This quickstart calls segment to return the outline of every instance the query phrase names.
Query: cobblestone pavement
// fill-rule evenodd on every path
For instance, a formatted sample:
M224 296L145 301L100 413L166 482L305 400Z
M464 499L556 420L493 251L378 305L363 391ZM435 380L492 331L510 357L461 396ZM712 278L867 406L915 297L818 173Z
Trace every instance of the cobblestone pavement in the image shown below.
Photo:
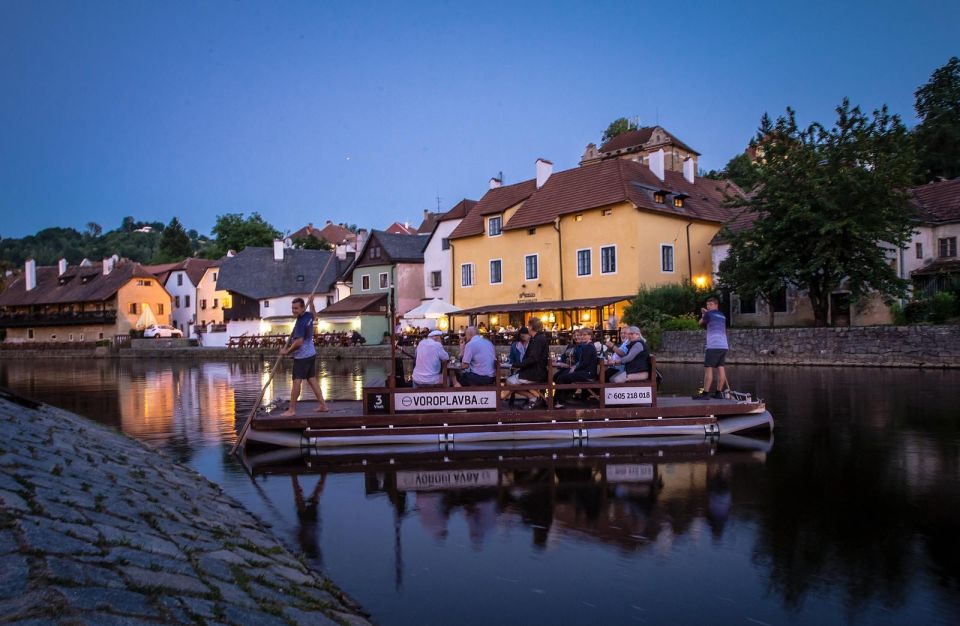
M244 626L306 624L369 624L358 609L326 580L293 557L256 518L214 484L137 441L78 416L49 406L24 406L0 392L0 623L35 624L234 624Z

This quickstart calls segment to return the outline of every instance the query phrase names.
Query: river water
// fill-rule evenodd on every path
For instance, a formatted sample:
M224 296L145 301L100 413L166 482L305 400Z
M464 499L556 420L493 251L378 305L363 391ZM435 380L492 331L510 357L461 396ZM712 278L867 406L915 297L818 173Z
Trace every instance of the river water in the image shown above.
M272 526L277 535L361 603L379 624L960 624L960 371L829 368L733 367L734 387L764 397L777 422L773 435L715 441L694 438L611 441L581 449L566 445L525 449L470 449L412 454L388 450L303 459L275 455L236 460L227 451L267 376L269 364L108 360L24 362L0 360L0 384L108 424L166 452L218 484ZM329 399L358 398L365 378L383 378L382 367L368 361L321 362L322 388ZM699 367L667 364L664 392L688 392L698 384ZM279 374L267 398L289 396L287 372Z

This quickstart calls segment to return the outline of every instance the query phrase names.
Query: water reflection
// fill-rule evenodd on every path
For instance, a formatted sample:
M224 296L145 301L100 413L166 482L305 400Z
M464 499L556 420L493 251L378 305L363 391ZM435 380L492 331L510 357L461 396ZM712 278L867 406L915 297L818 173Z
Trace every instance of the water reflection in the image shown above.
M380 623L700 623L744 623L960 623L960 427L956 396L960 372L735 367L737 386L765 398L777 419L776 443L746 439L610 441L599 447L493 448L350 450L301 458L298 452L257 453L246 468L226 453L268 374L269 363L242 361L227 363L128 360L0 362L0 384L114 426L176 456L219 484L274 527L279 536L358 598ZM383 367L366 361L322 362L323 392L334 398L358 398L364 379L384 377ZM665 393L682 393L697 384L699 367L669 365ZM289 373L279 371L268 393L280 398L289 395Z

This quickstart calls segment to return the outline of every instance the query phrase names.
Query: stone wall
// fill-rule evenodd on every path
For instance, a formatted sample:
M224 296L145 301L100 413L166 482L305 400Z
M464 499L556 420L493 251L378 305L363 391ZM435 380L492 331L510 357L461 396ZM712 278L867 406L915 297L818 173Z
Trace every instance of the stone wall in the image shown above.
M897 367L960 367L960 325L945 326L888 326L825 328L744 328L728 329L728 337L731 348L728 354L728 362L739 363L814 365L843 365ZM661 362L702 362L705 340L704 331L668 331L663 333L663 344L656 356Z

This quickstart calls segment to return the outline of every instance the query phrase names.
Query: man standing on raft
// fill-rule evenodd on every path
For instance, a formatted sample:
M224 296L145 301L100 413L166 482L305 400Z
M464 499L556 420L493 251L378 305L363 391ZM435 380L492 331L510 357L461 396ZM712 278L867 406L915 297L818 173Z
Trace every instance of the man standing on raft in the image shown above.
M327 407L317 380L316 367L316 353L313 340L314 303L312 296L309 300L309 311L305 309L303 298L293 298L291 309L296 321L288 344L279 351L281 355L293 355L293 381L288 410L281 415L285 416L295 416L297 402L301 393L302 383L305 379L316 396L319 405L315 412L328 412Z

